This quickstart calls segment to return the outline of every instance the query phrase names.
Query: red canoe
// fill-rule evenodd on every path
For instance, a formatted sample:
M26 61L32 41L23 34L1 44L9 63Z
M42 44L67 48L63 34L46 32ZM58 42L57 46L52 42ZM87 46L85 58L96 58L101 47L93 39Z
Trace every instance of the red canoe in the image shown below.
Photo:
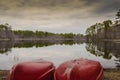
M78 59L76 60L68 61L60 65L56 70L54 74L54 80L102 80L103 73L103 69L99 62L94 61L85 59Z
M39 62L26 62L20 63L14 66L10 73L10 75L9 80L53 80L53 76L55 68L54 69L53 63L45 61L41 61Z

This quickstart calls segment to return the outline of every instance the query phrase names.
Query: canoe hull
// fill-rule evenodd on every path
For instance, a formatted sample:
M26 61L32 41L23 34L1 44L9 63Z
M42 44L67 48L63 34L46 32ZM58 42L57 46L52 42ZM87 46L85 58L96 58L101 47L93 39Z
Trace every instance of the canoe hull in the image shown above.
M78 60L74 60L65 62L59 66L56 70L54 74L54 80L102 80L103 76L102 78L103 74L103 69L99 62L94 61L86 59L76 59Z
M14 66L10 72L9 80L53 80L53 76L55 69L53 65L53 63L45 61L41 61L37 62L27 62L19 63Z

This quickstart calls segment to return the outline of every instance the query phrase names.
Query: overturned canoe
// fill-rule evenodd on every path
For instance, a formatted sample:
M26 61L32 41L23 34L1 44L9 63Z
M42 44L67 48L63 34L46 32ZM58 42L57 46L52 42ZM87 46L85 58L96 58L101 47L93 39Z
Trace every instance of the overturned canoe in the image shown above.
M53 80L53 76L55 68L54 69L53 63L45 61L41 61L37 62L25 62L16 64L13 68L10 73L9 80Z
M59 66L56 70L54 74L54 80L102 80L103 70L103 69L99 62L94 61L86 59L76 59L78 60L74 60L65 62Z

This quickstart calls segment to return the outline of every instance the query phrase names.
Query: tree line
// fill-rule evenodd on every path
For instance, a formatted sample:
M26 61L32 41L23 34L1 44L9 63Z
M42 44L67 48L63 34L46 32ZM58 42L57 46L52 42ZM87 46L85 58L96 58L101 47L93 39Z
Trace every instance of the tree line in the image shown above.
M83 37L83 35L81 34L67 33L55 33L43 31L37 31L23 30L13 30L14 34L19 35L23 35L27 37L33 36L42 37L55 36L56 35L61 36L65 38L74 38L75 36L79 36Z
M99 30L104 30L105 34L106 37L106 33L108 29L112 28L117 25L119 24L120 20L120 10L119 10L116 15L117 16L116 21L113 22L112 20L106 20L101 23L97 23L93 25L92 25L88 28L86 30L86 36L88 39L93 37L96 36ZM99 35L99 34L98 33L98 35Z
M51 37L52 35L52 37L56 36L60 36L61 38L72 39L78 37L84 37L84 35L82 34L66 33L55 33L44 31L38 31L24 30L12 30L11 26L7 23L5 24L1 24L0 27L0 31L1 35L0 36L3 36L2 33L3 35L3 31L5 36L5 34L8 35L7 33L9 33L7 31L11 32L12 35L9 35L14 38L15 38L15 34L16 35L19 37L25 38L28 37L26 38L30 37L34 37L33 38L35 37L40 38ZM1 40L2 37L0 37Z
M102 23L97 23L93 25L88 28L87 28L86 32L86 36L90 37L98 33L96 32L101 29L104 29L105 31L112 27L113 26L113 22L110 20L105 20L107 21L103 21Z

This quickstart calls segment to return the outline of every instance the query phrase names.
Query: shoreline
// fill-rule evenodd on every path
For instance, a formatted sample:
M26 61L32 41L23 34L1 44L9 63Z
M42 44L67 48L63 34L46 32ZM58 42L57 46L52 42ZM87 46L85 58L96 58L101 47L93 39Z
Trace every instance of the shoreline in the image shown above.
M103 75L103 80L119 80L120 78L120 70L114 69L104 69L104 75L103 73L104 77ZM6 80L8 79L4 79L8 76L9 73L9 70L0 70L0 80L4 80L2 79Z
M109 69L108 70L104 70L104 80L119 80L120 78L120 70L115 69L117 70L110 69L112 70Z
M68 40L75 41L87 41L84 39L12 39L14 40L6 39L0 39L0 41L70 41Z

